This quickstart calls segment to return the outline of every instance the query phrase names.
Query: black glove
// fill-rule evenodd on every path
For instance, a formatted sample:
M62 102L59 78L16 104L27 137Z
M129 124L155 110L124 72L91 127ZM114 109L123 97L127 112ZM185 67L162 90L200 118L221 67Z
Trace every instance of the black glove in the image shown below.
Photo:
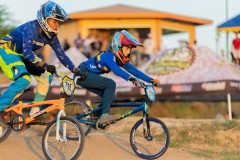
M77 70L74 72L77 77L78 77L78 81L84 81L86 79L86 75L81 73L81 71L79 70Z
M130 81L136 86L139 86L139 83L137 79L133 77L130 77L129 80Z
M54 74L56 73L56 67L53 65L48 65L46 62L43 66L43 69L48 71L49 73Z

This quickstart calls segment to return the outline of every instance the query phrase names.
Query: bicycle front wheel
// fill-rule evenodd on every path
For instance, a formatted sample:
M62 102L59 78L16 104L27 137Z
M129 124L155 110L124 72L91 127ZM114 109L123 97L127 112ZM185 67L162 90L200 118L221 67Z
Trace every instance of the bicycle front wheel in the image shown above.
M155 159L163 155L166 151L169 145L170 139L169 131L168 130L165 124L160 120L156 118L149 117L147 118L146 119L146 124L143 123L143 119L139 120L133 127L130 134L130 140L131 146L135 153L140 157L146 159Z
M0 143L6 140L10 134L11 132L11 127L9 126L5 128L5 127L0 126Z
M66 126L66 138L65 136L64 138L62 132L59 131L60 135L60 140L56 140L56 129L57 125L56 120L52 121L47 127L44 133L42 141L42 146L43 152L46 158L50 160L54 159L69 160L77 159L80 155L83 149L84 145L84 134L80 126L76 120L70 117L61 117L59 126ZM74 133L74 137L78 137L77 139L73 140L67 139L67 135L73 135Z

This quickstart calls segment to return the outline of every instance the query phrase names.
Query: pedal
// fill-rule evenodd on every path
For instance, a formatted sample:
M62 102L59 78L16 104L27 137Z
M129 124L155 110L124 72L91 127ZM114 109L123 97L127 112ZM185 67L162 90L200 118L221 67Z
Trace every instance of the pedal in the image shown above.
M104 126L104 124L100 124L99 120L97 121L95 126L97 131L103 133L107 132L109 129L109 124L105 124Z

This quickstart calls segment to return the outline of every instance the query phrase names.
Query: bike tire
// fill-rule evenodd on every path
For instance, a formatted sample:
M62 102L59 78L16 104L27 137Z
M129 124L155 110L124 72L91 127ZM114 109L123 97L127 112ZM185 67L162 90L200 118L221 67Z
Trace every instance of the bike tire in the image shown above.
M0 127L0 143L6 140L10 134L12 130L11 129L9 125L7 128L5 128L1 126Z
M79 124L74 118L70 117L61 117L59 126L60 125L64 123L66 123L66 134L77 134L78 138L78 140L70 140L67 138L64 139L64 142L58 141L56 139L56 120L52 121L47 127L45 130L42 140L42 146L43 152L45 156L48 160L57 159L68 159L73 160L78 159L78 158L81 154L84 146L85 138L84 134ZM63 135L59 132L60 133L60 137Z
M130 143L133 150L138 156L144 159L155 159L161 156L165 153L168 148L170 141L170 135L167 126L160 120L156 118L151 117L147 117L146 120L147 124L146 124L149 129L150 127L150 135L144 137L143 120L144 119L138 120L132 128L130 135ZM160 147L158 147L152 146L158 144L160 144ZM150 151L152 149L155 151Z
M90 112L91 110L89 106L84 102L78 99L74 99L70 100L66 102L65 103L65 112L67 116L71 116L76 117L74 116L79 115L85 112ZM91 129L92 128L90 124L88 124L80 123L81 126L83 130L85 136L86 136L90 133ZM85 118L89 118L92 116L90 115L87 117L83 117ZM67 137L70 139L74 139L74 137ZM79 122L78 118L77 121Z

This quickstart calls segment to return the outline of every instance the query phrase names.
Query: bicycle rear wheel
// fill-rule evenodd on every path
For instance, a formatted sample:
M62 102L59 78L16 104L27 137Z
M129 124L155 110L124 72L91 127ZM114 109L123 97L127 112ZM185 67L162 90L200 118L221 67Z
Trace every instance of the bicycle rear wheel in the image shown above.
M73 117L81 114L86 113L91 111L90 107L84 102L80 100L76 99L72 99L72 100L66 102L65 105L65 112L67 116L73 116ZM80 123L81 126L83 130L85 136L87 136L91 130L91 126L90 124ZM90 115L83 118L84 119L90 119ZM67 137L70 139L74 139L74 137ZM79 122L78 118L77 121Z
M146 119L146 124L143 123L143 119L139 120L133 127L130 134L130 140L131 146L134 152L140 157L146 159L155 159L163 155L166 151L169 145L170 141L170 137L169 132L165 124L160 120L156 118L149 117L147 118ZM143 126L146 125L145 127Z
M46 158L50 160L55 159L68 159L66 160L73 159L77 159L80 155L83 149L84 145L84 134L81 128L81 127L76 120L70 117L61 117L59 125L64 126L62 125L66 124L66 135L73 135L78 138L74 140L71 140L65 137L65 139L60 131L60 139L61 140L57 141L56 136L56 124L57 126L56 120L52 121L47 127L44 133L42 141L42 146L43 152Z

